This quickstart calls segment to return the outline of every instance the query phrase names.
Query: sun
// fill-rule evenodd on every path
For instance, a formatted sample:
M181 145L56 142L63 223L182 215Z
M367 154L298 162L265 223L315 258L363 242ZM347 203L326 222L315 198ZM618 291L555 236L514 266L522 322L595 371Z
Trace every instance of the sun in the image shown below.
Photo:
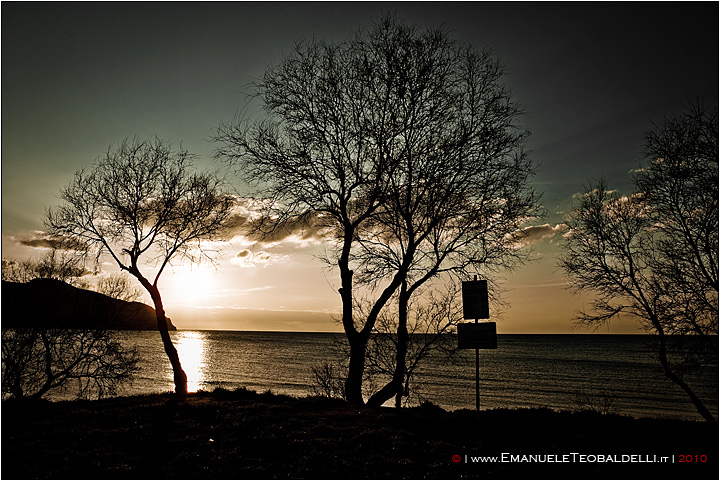
M209 268L196 266L192 267L183 266L174 269L166 279L163 279L164 289L163 295L168 305L193 305L204 304L209 300L217 290L216 270Z

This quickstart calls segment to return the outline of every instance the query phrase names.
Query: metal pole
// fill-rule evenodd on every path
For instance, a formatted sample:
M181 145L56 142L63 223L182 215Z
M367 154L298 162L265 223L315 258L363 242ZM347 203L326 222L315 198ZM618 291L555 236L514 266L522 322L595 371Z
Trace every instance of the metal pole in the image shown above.
M479 349L475 349L475 354L476 354L475 358L476 362L476 411L479 411L480 394L479 383Z
M480 410L480 349L475 349L475 410L478 411ZM473 280L477 281L477 275L475 275ZM479 323L478 322L477 317L475 320L475 324Z
M476 411L479 411L480 394L479 381L480 377L479 376L479 349L475 348L475 353L476 381ZM473 280L477 281L477 275L475 275ZM477 317L475 320L475 324L479 323Z

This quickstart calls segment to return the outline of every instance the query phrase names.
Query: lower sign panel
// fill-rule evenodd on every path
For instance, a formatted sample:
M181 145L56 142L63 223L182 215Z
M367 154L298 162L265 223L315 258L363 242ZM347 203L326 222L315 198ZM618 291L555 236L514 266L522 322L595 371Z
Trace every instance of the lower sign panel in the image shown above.
M459 349L497 349L497 335L495 322L482 322L480 323L462 323L457 325L458 345Z

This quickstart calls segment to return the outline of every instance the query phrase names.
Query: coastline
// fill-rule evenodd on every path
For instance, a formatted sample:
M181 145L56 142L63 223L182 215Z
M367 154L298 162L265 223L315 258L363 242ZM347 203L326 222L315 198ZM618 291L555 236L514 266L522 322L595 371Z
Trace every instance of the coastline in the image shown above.
M2 401L2 479L54 478L101 479L215 478L264 479L276 478L359 479L445 479L466 478L505 479L716 479L718 470L718 424L664 419L641 419L585 412L552 411L547 409L497 409L477 412L468 410L447 412L431 404L397 411L390 408L373 409L352 406L342 401L319 398L296 398L240 389L233 391L198 392L180 400L171 393L113 398L99 401L26 402ZM687 456L699 456L696 462L687 462Z

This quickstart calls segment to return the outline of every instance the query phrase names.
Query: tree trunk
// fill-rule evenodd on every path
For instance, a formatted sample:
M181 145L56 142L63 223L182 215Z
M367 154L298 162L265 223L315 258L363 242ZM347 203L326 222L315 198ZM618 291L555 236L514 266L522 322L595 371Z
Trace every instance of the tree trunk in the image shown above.
M399 410L402 406L402 399L405 394L401 388L395 395L395 408Z
M715 418L699 397L694 392L681 378L672 371L669 361L667 357L667 352L663 330L658 328L658 324L655 325L658 332L659 339L658 344L658 352L665 376L681 388L688 396L700 415L707 421L714 422Z
M405 379L407 374L406 361L409 342L409 336L407 328L407 299L404 300L404 309L401 305L398 332L398 342L396 360L396 368L394 378L396 385L396 408L401 407L401 401L404 394L403 389Z
M341 296L343 312L342 317L342 322L350 347L350 358L345 386L345 399L352 404L364 405L364 400L362 394L362 387L366 356L366 350L368 341L377 318L382 308L402 282L407 274L408 266L406 265L395 275L392 281L384 290L382 294L376 301L365 322L363 328L359 331L354 327L353 308L352 283L353 271L348 267L351 238L346 232L345 244L342 255L338 263L340 270L342 288L338 289Z
M344 398L350 403L360 405L364 404L362 393L362 385L365 362L365 355L367 339L355 328L353 314L353 271L349 267L349 255L352 242L352 231L348 225L345 225L345 235L342 253L338 262L341 280L341 286L338 291L341 297L342 307L342 323L350 348L350 356L347 375L344 388Z
M396 351L396 362L395 369L392 380L385 385L379 391L372 395L368 401L368 406L378 407L382 405L393 397L396 396L396 407L400 407L406 371L406 360L409 340L409 336L407 328L408 306L409 296L407 292L407 283L403 279L399 299L397 340Z
M150 286L149 290L155 307L157 323L165 351L172 366L175 386L175 393L181 396L185 396L188 392L187 383L187 378L186 374L182 368L178 353L170 337L165 314L159 291L155 286Z
M350 357L348 369L348 373L345 384L345 399L352 404L363 405L364 401L362 394L362 385L365 362L365 358L367 342L367 338L360 333L348 337L350 348Z
M45 380L42 387L37 392L31 396L31 398L40 399L52 386L55 377L52 370L52 347L47 334L47 330L41 328L39 337L42 343L44 356L43 355L44 364Z

